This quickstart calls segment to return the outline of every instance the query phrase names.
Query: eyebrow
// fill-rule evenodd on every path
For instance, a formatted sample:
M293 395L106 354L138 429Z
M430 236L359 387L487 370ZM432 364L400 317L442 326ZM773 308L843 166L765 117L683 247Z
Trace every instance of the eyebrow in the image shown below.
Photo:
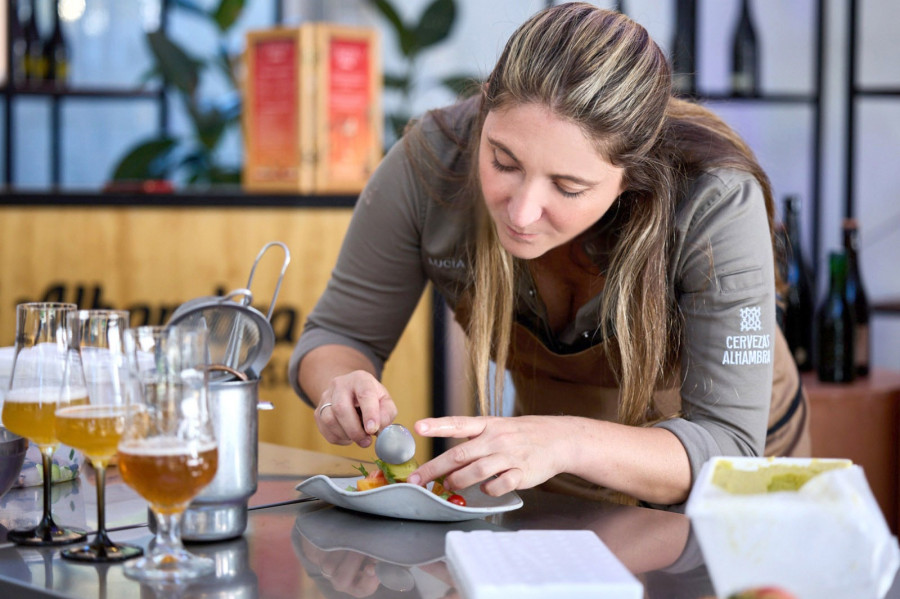
M599 182L589 180L573 175L558 173L560 174L551 174L550 177L554 179L560 179L568 181L575 184L590 187L597 186ZM491 145L505 153L511 158L518 163L520 162L515 153L504 144L487 134L486 138Z

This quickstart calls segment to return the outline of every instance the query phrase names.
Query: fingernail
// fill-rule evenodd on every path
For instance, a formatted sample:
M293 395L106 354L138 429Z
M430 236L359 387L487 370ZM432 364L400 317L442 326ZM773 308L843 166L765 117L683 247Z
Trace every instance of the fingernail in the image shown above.
M369 420L366 424L366 432L370 434L373 434L377 432L377 425L374 420Z
M430 427L427 423L421 422L417 424L417 428L420 433L424 433L428 431Z
M372 442L370 437L367 437L360 442L359 441L359 446L363 448L366 448L370 446Z
M416 485L420 485L421 483L421 477L417 474L411 474L407 479L408 483Z

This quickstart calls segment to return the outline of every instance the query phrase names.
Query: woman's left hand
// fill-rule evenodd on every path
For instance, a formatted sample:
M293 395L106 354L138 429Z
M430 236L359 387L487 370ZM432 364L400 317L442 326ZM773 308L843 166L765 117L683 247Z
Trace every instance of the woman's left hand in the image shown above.
M440 477L445 476L445 485L452 489L462 489L482 481L481 490L490 496L499 496L513 490L531 488L566 470L573 439L579 436L578 419L564 416L522 416L518 417L448 417L422 419L415 424L415 430L420 435L430 437L463 438L468 440L455 446L419 467L409 478L408 483L423 484Z

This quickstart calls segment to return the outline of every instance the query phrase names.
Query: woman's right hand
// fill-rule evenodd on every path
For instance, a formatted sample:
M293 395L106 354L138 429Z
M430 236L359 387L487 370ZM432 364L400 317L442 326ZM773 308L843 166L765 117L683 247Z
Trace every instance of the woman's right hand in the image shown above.
M397 417L397 408L385 387L369 372L362 370L357 370L333 378L321 395L315 413L316 422L319 430L325 439L332 444L347 445L354 443L364 448L372 444L371 436L392 422Z

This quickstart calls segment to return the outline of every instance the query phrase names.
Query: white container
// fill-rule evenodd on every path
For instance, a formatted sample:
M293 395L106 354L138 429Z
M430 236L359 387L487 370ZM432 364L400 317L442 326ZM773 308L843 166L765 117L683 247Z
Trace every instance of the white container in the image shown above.
M883 597L892 583L900 561L900 551L872 494L861 468L846 460L788 458L757 458L717 457L705 464L692 490L686 509L698 538L717 595L723 597L749 588L774 585L793 593L800 599L858 599ZM796 480L808 478L797 490L767 490L767 486L775 488L791 488Z

